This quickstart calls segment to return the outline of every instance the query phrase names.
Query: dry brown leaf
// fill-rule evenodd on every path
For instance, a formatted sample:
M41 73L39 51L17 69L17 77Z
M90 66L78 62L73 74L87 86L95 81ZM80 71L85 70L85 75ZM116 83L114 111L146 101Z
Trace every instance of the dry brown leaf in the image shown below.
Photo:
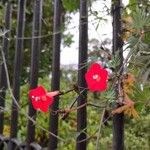
M124 99L123 104L130 106L134 106L135 103L131 100L127 94L124 94Z
M137 111L135 110L134 105L135 103L129 98L128 94L129 94L133 91L133 87L135 80L135 78L133 74L129 73L123 76L123 88L120 92L120 96L123 98L123 102L120 102L124 105L122 106L121 106L113 110L112 111L113 116L115 114L117 114L124 113L124 114L129 116L130 117L138 118L139 116Z
M139 118L138 112L135 110L134 105L130 106L129 105L125 105L123 106L122 106L113 110L112 112L113 116L115 114L125 113L123 114L130 116L128 117Z
M135 80L135 78L133 74L129 73L125 75L124 74L123 81L123 91L127 94L131 94L132 93Z
M121 106L113 110L112 111L113 116L115 114L119 114L125 111L129 106L128 105L124 105L122 106Z

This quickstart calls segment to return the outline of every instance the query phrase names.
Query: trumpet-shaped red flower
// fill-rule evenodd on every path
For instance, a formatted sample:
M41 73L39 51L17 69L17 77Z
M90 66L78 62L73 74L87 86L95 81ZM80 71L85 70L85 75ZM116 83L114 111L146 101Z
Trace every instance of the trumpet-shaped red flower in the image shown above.
M47 112L49 108L49 106L51 106L52 105L54 101L53 97L59 94L59 91L50 92L46 92L46 91L43 86L38 86L38 87L29 91L29 95L30 99L32 102L33 107L34 109L38 109L43 112Z
M93 92L96 91L105 91L107 89L107 85L108 73L106 69L102 68L100 64L96 63L95 63L91 65L89 69L85 75L85 77L89 90Z

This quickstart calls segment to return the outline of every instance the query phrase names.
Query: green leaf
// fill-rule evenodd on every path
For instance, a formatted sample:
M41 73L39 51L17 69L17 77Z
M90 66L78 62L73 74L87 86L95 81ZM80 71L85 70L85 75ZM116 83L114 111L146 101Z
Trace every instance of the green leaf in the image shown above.
M144 11L141 7L141 9L137 7L136 9L137 10L132 13L133 23L133 28L138 29L136 30L140 30L144 28L144 26L150 25L150 20L149 15L146 14L145 9Z
M113 90L107 90L107 91L102 93L100 97L100 99L110 101L108 102L113 102L115 99L115 91Z
M117 56L113 56L111 61L108 62L109 69L110 68L117 68L115 67L119 66L120 62L120 60L119 56L115 55Z

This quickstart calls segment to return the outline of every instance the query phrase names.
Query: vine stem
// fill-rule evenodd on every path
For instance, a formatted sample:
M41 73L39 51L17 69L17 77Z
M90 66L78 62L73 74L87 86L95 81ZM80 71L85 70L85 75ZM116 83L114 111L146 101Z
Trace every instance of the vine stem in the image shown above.
M101 134L102 124L103 126L103 120L105 113L106 108L104 108L102 114L99 125L98 133L96 143L96 150L99 150L99 142Z

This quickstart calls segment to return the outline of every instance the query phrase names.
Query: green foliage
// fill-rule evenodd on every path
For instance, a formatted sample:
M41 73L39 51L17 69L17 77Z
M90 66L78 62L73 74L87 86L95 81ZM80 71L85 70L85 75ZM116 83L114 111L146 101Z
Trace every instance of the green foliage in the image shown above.
M100 99L104 100L102 99L104 99L110 102L113 102L115 99L115 91L110 89L111 90L107 90L107 91L102 93L100 97Z
M129 5L136 6L135 4L137 3L137 0L129 0Z
M116 55L117 56L113 56L111 60L111 61L108 62L108 67L111 68L115 69L118 65L119 67L120 62L120 58Z
M128 56L129 56L128 59L130 58L130 60L128 60L129 64L129 66L128 68L133 71L138 75L139 79L145 82L148 80L149 80L150 70L149 66L150 66L149 56L150 50L150 34L149 29L150 25L150 21L149 16L150 18L149 12L149 8L147 11L148 6L144 4L140 5L139 6L135 4L133 5L137 7L133 10L133 8L129 8L131 9L130 15L128 17L130 21L128 21L129 23L127 30L130 32L130 36L129 36L127 41L128 47L130 50Z
M136 9L137 10L132 13L133 23L133 28L137 29L138 30L143 30L145 26L149 26L150 24L150 19L148 15L147 17L146 11L145 13L145 9L144 11L141 7L141 9L137 7Z
M74 35L72 35L69 31L67 34L63 34L63 43L64 47L70 47L73 42L74 42L73 39Z
M140 111L148 110L150 109L150 104L149 106L150 100L149 101L150 96L149 89L150 91L150 86L148 83L147 85L141 84L135 84L134 87L133 93L129 96L131 96L131 100L132 98L136 103L136 105L137 111L142 112ZM148 111L146 112L149 113Z
M79 8L79 0L62 0L63 4L63 8L64 7L66 11L73 12L77 11Z
M150 116L148 113L147 115L143 114L143 115L141 114L140 118L137 120L132 120L131 119L130 124L129 124L125 126L126 131L125 132L125 148L128 150L132 149L133 150L141 150L141 149L145 150L149 150L150 148L150 134L149 136L150 128L149 129L150 121Z

